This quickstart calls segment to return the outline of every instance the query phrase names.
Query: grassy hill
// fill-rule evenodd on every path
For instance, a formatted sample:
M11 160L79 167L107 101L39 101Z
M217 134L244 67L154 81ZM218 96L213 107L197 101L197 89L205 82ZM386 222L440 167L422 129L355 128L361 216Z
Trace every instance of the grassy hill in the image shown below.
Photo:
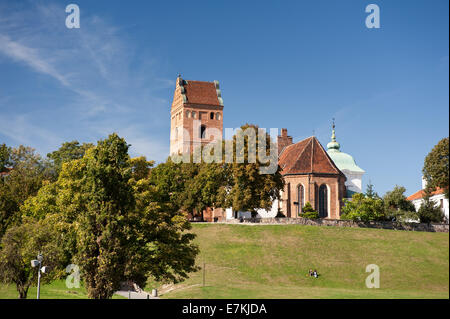
M198 235L196 239L201 252L197 260L199 266L206 265L205 278L205 286L203 287L203 271L193 273L185 282L175 285L165 285L161 283L149 282L146 291L158 287L162 298L449 298L449 234L335 227L325 227L294 225L259 225L193 224L193 231ZM87 298L86 289L67 289L63 279L41 287L41 298L74 298ZM364 281L368 275L365 271L367 264L377 264L380 268L380 289L367 289ZM0 285L0 298L18 298L14 285ZM317 269L321 276L316 279L306 275L310 268ZM27 298L36 298L36 287L31 287ZM123 298L116 294L113 298Z
M294 225L258 225L194 224L193 230L198 236L196 240L200 247L201 252L197 261L199 266L205 265L205 286L203 287L203 271L195 273L185 282L175 285L164 285L150 281L147 290L158 286L162 298L449 298L449 234L441 233L414 232L356 228L325 227ZM368 275L365 271L367 264L377 264L380 268L380 289L367 289L364 281ZM317 279L307 276L309 268L317 269L321 276Z

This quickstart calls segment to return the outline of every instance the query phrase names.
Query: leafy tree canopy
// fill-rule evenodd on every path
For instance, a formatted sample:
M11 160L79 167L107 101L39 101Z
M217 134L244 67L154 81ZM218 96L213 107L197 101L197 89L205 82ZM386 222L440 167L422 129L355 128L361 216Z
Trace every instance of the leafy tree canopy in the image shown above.
M5 145L7 144L0 144L0 172L4 171L6 167L8 167L11 165L10 160L10 148Z
M61 171L62 165L63 163L68 162L72 160L82 158L88 149L93 147L94 145L90 143L85 143L81 144L75 140L74 141L68 142L63 143L61 147L57 150L47 154L47 157L52 160L57 174Z
M50 214L57 215L61 225L71 225L66 230L67 242L62 246L73 255L74 263L79 266L90 298L110 298L119 287L122 281L131 280L144 287L148 275L174 282L186 278L188 273L196 270L195 259L199 249L192 243L194 235L185 231L191 227L185 215L179 211L177 206L162 199L170 199L171 187L165 188L152 184L148 171L152 163L143 158L131 160L128 154L128 144L116 134L112 134L107 139L99 141L97 146L88 149L82 158L63 163L58 179L55 183L43 186L37 196L27 201L22 209L23 214L39 219L46 218Z
M62 242L63 240L61 232L56 231L55 224L50 218L37 221L30 219L25 219L22 224L10 227L2 238L0 254L0 280L5 283L11 283L15 284L20 298L26 298L29 287L37 284L37 268L31 267L31 260L36 259L38 253L41 253L44 257L42 265L48 267L48 271L41 276L41 282L45 283L60 277L64 272L64 266L65 258Z
M354 193L351 201L345 200L345 204L342 210L341 219L346 219L358 221L366 221L383 220L385 217L384 211L383 200L378 198L371 198L361 193Z
M47 163L36 153L34 149L20 145L18 148L10 148L9 163L13 168L7 177L0 179L0 237L4 234L6 228L15 223L20 221L19 209L26 199L36 194L46 180L53 179L48 170Z
M433 188L439 187L445 189L445 193L447 198L449 198L449 138L447 137L439 141L437 145L436 144L426 157L424 162L423 173L424 177L427 181L427 186Z

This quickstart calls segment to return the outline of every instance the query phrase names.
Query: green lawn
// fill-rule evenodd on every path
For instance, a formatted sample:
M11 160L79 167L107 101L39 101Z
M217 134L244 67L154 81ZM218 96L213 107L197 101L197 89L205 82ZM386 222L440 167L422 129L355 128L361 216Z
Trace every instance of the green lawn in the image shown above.
M162 298L449 298L449 234L441 233L414 232L373 229L292 225L261 225L257 226L216 224L193 224L193 231L198 235L196 239L201 251L197 261L199 266L206 264L205 287L202 286L202 271L192 274L186 281L176 285L164 285L149 281L146 291L158 287ZM41 287L41 298L87 298L85 288L67 289L64 279ZM364 281L368 275L365 271L367 264L377 264L380 268L380 289L367 289ZM0 298L18 298L14 285L0 285ZM321 275L317 280L306 275L309 268L316 268ZM28 293L28 298L36 298L36 287L31 287ZM113 298L122 298L116 294Z
M165 285L149 281L148 290L158 286L161 298L449 298L449 233L439 233L398 231L375 229L293 225L257 225L193 224L193 230L198 236L196 240L200 247L200 255L197 261L199 267L206 263L205 288L202 284L203 278L202 271L192 274L185 282L175 285ZM380 289L366 289L365 280L368 275L365 271L367 264L377 264L380 268ZM317 280L306 275L310 268L316 268L321 275Z
M42 285L40 291L40 299L87 299L87 293L85 287L75 288L67 288L65 284L65 280L58 280L48 284ZM18 293L16 289L15 285L8 285L0 284L0 299L14 299L18 298ZM28 289L27 299L36 299L37 287L30 287L29 291ZM124 297L118 295L114 295L112 299L124 299Z

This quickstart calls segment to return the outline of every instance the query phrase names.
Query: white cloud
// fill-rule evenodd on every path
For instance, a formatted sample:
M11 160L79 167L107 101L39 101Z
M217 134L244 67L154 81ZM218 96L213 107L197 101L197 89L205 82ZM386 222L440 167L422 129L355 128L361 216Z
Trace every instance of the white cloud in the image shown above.
M53 99L36 101L36 105L22 105L21 111L0 119L0 134L17 143L27 144L34 147L41 144L44 150L66 140L95 141L115 131L121 133L132 146L132 151L156 160L164 160L168 153L169 118L168 114L169 100L164 96L158 95L161 90L173 86L175 81L166 79L158 74L158 58L150 56L140 59L146 61L138 68L133 68L132 64L140 63L139 50L136 43L131 43L118 27L98 16L83 14L81 29L67 29L64 24L65 12L64 7L58 3L35 4L31 2L25 7L21 6L0 7L0 58L13 66L24 65L33 73L46 76L55 81L56 92L52 91L49 95L59 97L56 103ZM0 100L0 109L12 109L16 96L8 96L8 105ZM36 93L27 91L31 95Z

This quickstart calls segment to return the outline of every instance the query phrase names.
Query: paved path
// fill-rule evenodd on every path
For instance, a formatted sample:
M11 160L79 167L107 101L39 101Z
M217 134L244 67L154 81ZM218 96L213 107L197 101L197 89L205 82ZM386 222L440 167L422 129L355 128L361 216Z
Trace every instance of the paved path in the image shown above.
M120 295L126 298L133 299L159 299L158 297L154 297L147 293L148 292L143 292L145 291L138 293L140 292L126 291L117 291L116 294Z

